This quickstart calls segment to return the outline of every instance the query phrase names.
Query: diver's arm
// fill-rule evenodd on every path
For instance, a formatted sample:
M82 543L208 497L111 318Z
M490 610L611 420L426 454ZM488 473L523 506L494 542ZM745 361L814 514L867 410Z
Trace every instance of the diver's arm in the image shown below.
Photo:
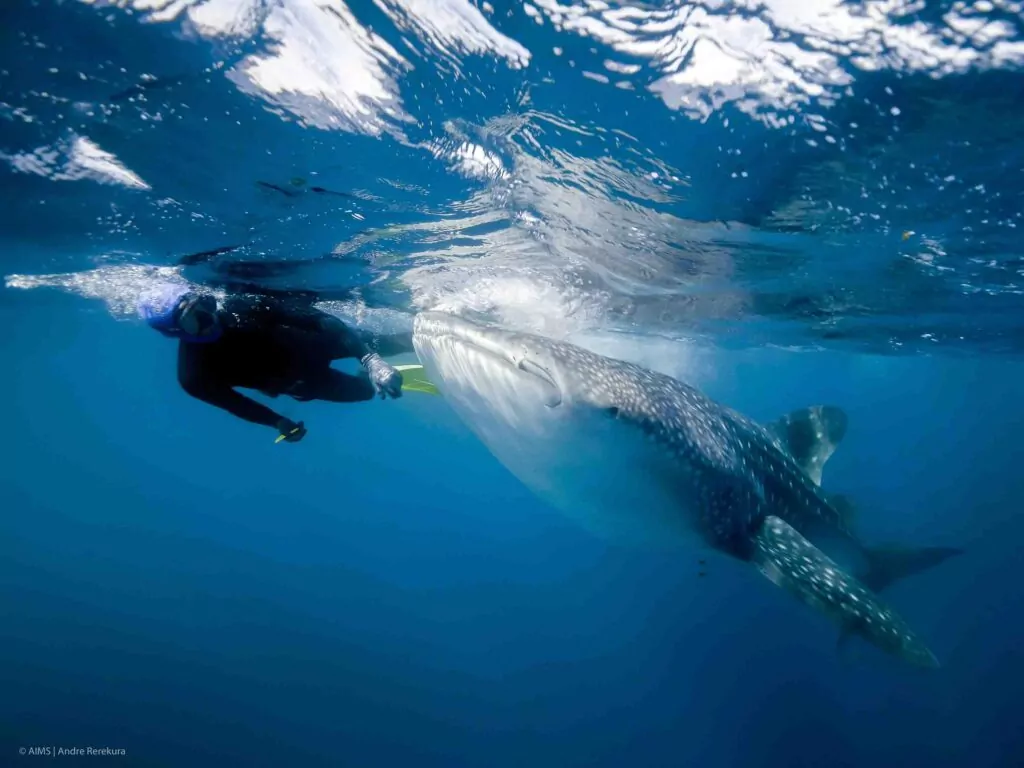
M306 331L321 333L325 328L324 321L331 316L310 307L294 308L279 302L273 301L268 304L268 311L274 323Z
M344 345L346 349L350 350L350 355L362 361L374 350L366 342L364 335L349 326L335 317L336 323L334 332L344 339Z
M225 304L226 314L236 317L241 324L268 330L284 327L316 334L328 343L334 360L353 357L361 360L374 351L374 347L367 344L366 339L371 337L352 328L336 316L319 310L309 304L291 303L273 297L243 295L231 297Z
M265 326L287 326L296 329L318 333L323 332L327 329L326 323L337 318L318 310L311 306L291 304L272 297L259 297L252 300L249 311L259 318Z
M413 353L412 332L405 332L383 335L372 334L368 332L359 331L360 337L372 350L378 352L383 358L392 357L402 354Z
M179 382L186 393L202 401L226 411L248 422L274 427L280 424L284 418L272 410L235 390L204 370L199 362L183 348L179 355L178 376Z
M363 334L351 327L335 315L323 312L312 307L296 309L279 305L275 311L280 312L279 319L280 324L315 332L331 347L333 359L354 358L361 360L375 350L367 344Z
M194 397L228 412L246 421L271 427L277 427L284 419L269 408L257 402L227 386L196 386L191 383L187 387L183 382L183 387L187 393Z
M272 298L260 298L260 310L267 313L265 317L275 324L321 334L326 338L332 339L331 347L336 351L335 358L352 357L362 360L369 354L378 350L368 340L372 342L372 335L361 332L353 328L336 316L317 309L309 305L294 305ZM411 333L409 348L411 352Z

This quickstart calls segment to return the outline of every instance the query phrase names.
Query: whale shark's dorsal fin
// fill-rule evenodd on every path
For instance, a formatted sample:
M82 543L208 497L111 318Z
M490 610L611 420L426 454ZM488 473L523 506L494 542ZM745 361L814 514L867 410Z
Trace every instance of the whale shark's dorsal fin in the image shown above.
M822 470L824 465L846 433L848 420L844 410L833 406L814 406L793 412L767 426L768 431L778 440L782 448L790 454L816 484L821 485Z

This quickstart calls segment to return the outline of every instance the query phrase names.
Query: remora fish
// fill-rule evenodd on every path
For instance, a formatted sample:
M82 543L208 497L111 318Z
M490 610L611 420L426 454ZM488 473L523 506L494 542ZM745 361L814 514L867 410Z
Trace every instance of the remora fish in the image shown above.
M830 499L820 487L821 469L846 431L846 416L839 408L819 406L791 414L773 426L762 426L671 377L535 335L511 332L431 311L414 318L414 343L418 356L451 405L496 457L537 494L569 513L582 515L588 524L617 535L626 532L667 541L694 540L756 567L770 580L840 624L841 638L854 633L908 662L925 667L938 666L935 656L875 593L900 578L936 565L961 550L945 548L869 550L850 531L846 501ZM807 538L839 543L862 563L857 577L830 558Z

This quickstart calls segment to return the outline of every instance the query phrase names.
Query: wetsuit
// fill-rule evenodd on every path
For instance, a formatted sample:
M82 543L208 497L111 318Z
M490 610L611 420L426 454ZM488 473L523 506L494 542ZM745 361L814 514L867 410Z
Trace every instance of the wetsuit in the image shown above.
M273 397L285 394L299 400L324 400L334 402L355 402L369 400L375 396L374 386L366 376L346 374L331 367L333 359L360 358L374 350L386 356L412 351L410 334L385 336L375 340L358 333L337 318L303 303L292 304L278 299L242 295L228 298L217 312L224 331L216 341L205 343L179 342L178 381L188 394L250 422L270 426L276 426L283 418L269 408L236 391L236 387L252 389Z

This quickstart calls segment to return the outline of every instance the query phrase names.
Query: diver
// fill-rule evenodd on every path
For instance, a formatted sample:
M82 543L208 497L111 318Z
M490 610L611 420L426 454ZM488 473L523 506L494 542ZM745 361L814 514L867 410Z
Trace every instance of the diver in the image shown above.
M337 318L313 307L310 303L260 295L232 294L219 303L215 296L178 282L158 285L140 296L138 312L148 325L166 336L179 339L177 374L180 385L190 395L247 421L277 429L279 441L297 442L307 434L304 422L294 422L236 391L236 387L251 389L272 397L287 395L299 401L318 400L343 403L367 401L376 396L400 398L403 375L381 357L412 351L411 334L390 335L375 340L351 328ZM330 367L333 360L356 357L363 367L362 375L351 375Z

